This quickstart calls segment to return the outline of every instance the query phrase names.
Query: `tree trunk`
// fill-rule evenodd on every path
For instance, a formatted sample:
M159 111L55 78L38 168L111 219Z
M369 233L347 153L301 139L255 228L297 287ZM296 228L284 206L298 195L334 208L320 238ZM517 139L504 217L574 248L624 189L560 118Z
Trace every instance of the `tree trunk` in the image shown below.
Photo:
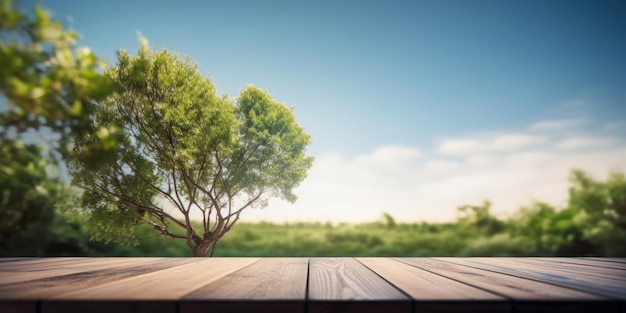
M210 253L211 253L216 241L206 240L199 243L196 247L193 252L195 257L205 257Z

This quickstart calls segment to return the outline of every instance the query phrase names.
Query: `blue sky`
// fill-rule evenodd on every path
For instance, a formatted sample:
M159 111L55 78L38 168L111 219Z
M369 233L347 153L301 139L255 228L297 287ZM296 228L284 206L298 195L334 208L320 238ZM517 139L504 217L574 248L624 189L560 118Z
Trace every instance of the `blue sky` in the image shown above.
M504 214L537 198L560 205L566 197L568 172L572 167L582 168L603 179L611 168L626 170L626 3L622 1L212 1L113 1L43 0L42 5L85 37L79 44L91 47L98 55L115 63L115 52L122 46L132 53L138 48L137 32L141 32L154 46L186 54L199 63L199 69L213 79L219 92L235 96L248 82L269 91L276 100L294 107L297 118L314 139L309 151L317 160L309 176L299 188L300 200L293 206L274 200L266 210L250 213L247 219L356 221L376 219L385 211L404 221L453 219L456 206L491 199L497 212Z

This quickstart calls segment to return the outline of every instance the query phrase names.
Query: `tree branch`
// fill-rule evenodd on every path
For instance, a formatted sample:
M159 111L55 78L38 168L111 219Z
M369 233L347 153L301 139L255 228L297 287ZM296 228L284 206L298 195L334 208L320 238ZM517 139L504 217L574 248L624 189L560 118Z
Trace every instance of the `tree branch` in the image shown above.
M92 184L101 191L122 201L126 204L134 208L135 211L144 211L152 213L155 217L162 216L170 220L181 227L185 227L185 225L177 219L173 217L164 211L157 208L152 208L135 202L127 198L115 193L110 191L106 188L96 183ZM98 192L86 186L79 186L91 192L97 193Z
M260 198L263 193L263 191L260 191L259 194L254 197L249 199L247 203L239 209L228 216L226 217L230 218L231 216L240 214L242 211L251 205L257 200Z
M156 190L161 194L169 199L175 206L179 206L178 205L175 200L171 195L152 183L142 175L140 171L139 171L134 167L128 163L126 163L133 171L138 177L152 188Z

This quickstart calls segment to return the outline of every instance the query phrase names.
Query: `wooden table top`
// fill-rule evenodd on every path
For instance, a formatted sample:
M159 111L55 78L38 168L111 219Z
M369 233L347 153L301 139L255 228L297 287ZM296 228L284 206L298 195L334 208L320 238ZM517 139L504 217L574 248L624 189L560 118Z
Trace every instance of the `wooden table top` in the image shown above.
M301 312L305 313L328 312L558 312L626 312L626 258L0 258L0 312L46 313L55 312L115 312L184 313L207 312Z

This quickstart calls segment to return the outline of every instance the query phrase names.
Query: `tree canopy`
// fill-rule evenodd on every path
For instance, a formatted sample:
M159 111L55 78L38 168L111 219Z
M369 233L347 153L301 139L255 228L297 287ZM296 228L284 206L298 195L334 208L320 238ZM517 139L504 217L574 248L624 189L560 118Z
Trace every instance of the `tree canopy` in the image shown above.
M31 15L20 11L13 0L0 0L0 187L0 250L6 250L10 246L18 247L25 242L18 239L29 237L37 242L36 247L42 247L46 242L55 218L54 203L66 190L55 170L68 153L72 137L89 132L89 113L95 109L93 101L104 99L110 91L108 80L101 70L100 61L90 49L74 45L79 38L78 33L65 29L60 21L52 19L49 12L36 5ZM46 141L33 142L34 133ZM109 141L109 146L116 143Z
M0 148L0 197L0 251L22 233L45 233L54 216L54 203L61 195L64 189L63 184L57 179L49 179L48 174L48 160L41 155L41 148L34 145L25 145L21 140L4 140Z
M31 130L46 129L58 135L52 143L52 151L58 152L62 155L66 154L71 135L88 131L86 118L94 108L92 101L104 99L110 91L107 79L102 73L100 61L89 48L75 46L76 41L81 37L76 32L65 29L60 21L52 19L49 12L36 5L32 17L16 8L12 0L0 0L0 90L8 102L7 110L0 112L0 135L2 139Z
M119 53L117 64L105 72L113 84L114 94L99 105L92 115L92 134L75 137L75 158L68 164L75 184L85 189L81 205L97 239L127 243L135 242L132 230L135 225L148 224L161 234L176 238L184 239L195 255L202 256L211 253L214 245L239 219L241 212L248 207L264 207L270 197L279 197L289 201L296 201L292 190L304 179L313 159L304 153L311 138L296 121L292 109L274 101L268 93L251 85L244 89L236 99L216 95L215 87L211 80L200 74L196 65L189 59L165 50L150 49L144 41L136 56L130 56L125 50ZM94 154L92 147L102 140L102 130L114 129L117 145L111 147L113 152L105 156ZM202 229L195 229L190 221L196 217L202 220Z

